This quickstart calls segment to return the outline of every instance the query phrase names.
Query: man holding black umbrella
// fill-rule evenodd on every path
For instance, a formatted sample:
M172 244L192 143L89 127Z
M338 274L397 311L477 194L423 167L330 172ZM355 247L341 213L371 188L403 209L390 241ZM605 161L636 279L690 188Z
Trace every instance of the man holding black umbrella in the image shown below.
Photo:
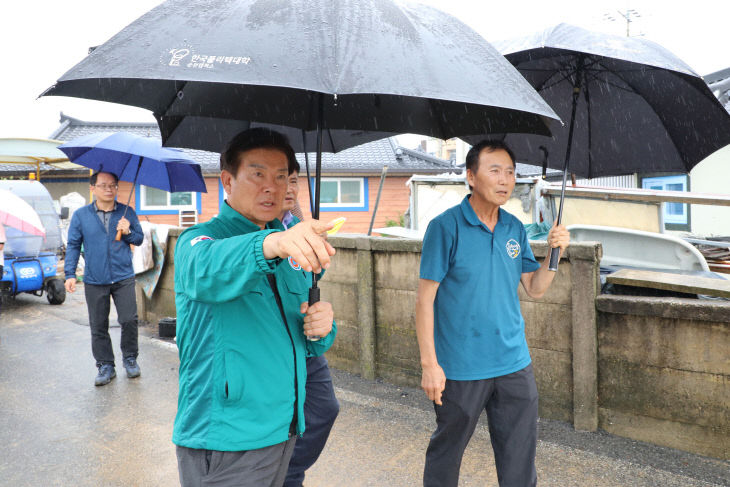
M296 438L304 432L304 407L307 355L321 356L332 344L336 331L330 302L307 303L311 273L327 268L334 250L322 235L333 226L309 219L285 230L279 219L289 176L295 155L285 136L267 129L250 129L235 136L221 155L221 181L228 197L217 218L184 231L175 248L175 286L178 317L177 340L180 358L178 409L172 439L176 445L181 486L201 485L202 478L209 486L282 486Z
M297 440L289 466L284 487L302 487L305 476L305 472L316 462L324 448L339 411L339 404L335 395L330 371L327 360L324 356L307 356L306 361L307 372L306 385L306 398L304 406L305 424L305 434ZM299 164L295 160L288 179L288 184L283 206L283 212L279 218L285 228L289 228L298 223L302 220L302 213L298 203L299 188L298 183Z
M533 256L523 224L500 207L508 201L515 184L515 164L511 151L501 142L482 141L471 148L466 157L467 181L472 191L459 205L448 210L431 221L424 236L416 310L416 326L422 365L422 387L434 404L437 426L427 450L423 486L457 486L462 455L472 435L482 410L487 411L491 439L500 486L536 486L535 456L537 433L537 390L526 340L517 291L520 281L529 296L539 298L545 293L555 275L545 262L540 266ZM569 242L569 233L561 224L550 229L548 245L564 250Z
M70 224L64 268L66 280L65 285L66 291L72 293L76 290L76 270L82 244L85 258L84 287L92 338L92 352L98 368L98 374L95 379L95 386L105 386L116 376L113 349L108 329L109 325L110 297L113 297L121 327L121 346L124 366L129 378L140 377L140 368L136 361L138 354L138 329L134 272L130 245L140 245L145 237L134 210L116 201L118 186L117 175L105 172L96 172L90 178L91 190L96 201L75 211ZM121 241L114 240L118 231L122 232Z

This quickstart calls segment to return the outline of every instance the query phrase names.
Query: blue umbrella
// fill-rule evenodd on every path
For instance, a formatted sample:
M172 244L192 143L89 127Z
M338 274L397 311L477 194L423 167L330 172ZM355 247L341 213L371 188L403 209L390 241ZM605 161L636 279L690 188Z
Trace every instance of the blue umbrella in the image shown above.
M121 132L100 132L77 138L58 147L73 162L96 171L101 171L115 174L120 180L156 188L170 192L180 192L184 191L207 192L200 165L177 149L162 147L160 140ZM131 200L133 191L130 191L127 206ZM117 240L122 236L118 231Z
M170 192L192 191L199 192L207 192L200 165L186 155L181 150L163 147L159 139L139 136L123 132L100 132L77 138L58 147L73 162L96 171L102 171L115 174L120 180L136 183Z

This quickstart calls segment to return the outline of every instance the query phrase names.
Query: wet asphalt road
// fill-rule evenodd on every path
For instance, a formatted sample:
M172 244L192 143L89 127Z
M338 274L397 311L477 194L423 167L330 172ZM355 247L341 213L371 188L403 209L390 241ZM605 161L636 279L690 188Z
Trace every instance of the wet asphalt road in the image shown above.
M44 298L23 295L2 307L0 322L0 486L178 486L174 447L170 441L173 419L176 411L178 358L174 344L155 338L156 326L140 327L140 379L127 379L118 356L117 377L109 386L93 387L95 373L82 288L61 306L49 306ZM425 448L435 423L432 408L420 390L398 387L378 381L366 381L354 375L334 370L333 375L342 410L321 459L308 474L305 486L370 486L407 487L420 485ZM541 420L537 459L539 486L730 486L730 463L620 438L603 433L579 433L563 422ZM460 486L497 486L486 424L480 424L464 456ZM119 327L113 326L111 334L118 355Z

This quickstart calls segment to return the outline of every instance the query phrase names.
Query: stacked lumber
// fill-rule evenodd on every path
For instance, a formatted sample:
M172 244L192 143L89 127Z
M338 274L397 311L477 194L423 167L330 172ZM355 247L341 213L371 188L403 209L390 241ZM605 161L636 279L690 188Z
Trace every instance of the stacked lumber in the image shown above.
M710 243L712 241L706 241L706 243L699 244L695 244L700 252L706 260L711 271L730 274L730 242L719 241L717 246Z

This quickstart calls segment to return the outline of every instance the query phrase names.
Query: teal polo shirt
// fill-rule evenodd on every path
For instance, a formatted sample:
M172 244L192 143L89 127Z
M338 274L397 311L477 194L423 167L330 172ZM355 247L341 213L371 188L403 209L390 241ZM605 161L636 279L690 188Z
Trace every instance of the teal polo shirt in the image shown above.
M424 237L420 267L420 278L440 282L434 304L434 337L437 359L447 378L453 380L477 380L503 376L525 368L531 361L525 337L524 324L517 291L522 273L534 272L540 267L531 250L523 224L515 217L500 207L494 231L490 231L478 218L466 196L460 205L450 208L430 222Z

